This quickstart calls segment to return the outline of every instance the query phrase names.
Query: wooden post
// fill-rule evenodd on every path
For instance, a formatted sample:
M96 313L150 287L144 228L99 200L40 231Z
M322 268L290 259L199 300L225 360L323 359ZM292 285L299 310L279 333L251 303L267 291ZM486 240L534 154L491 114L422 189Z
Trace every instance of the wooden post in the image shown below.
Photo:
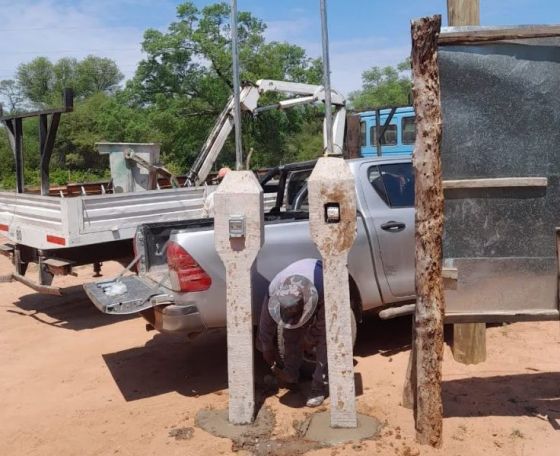
M439 73L437 58L437 42L441 24L441 15L428 18L423 18L413 22L411 26L412 42L412 62L414 106L416 114L416 140L413 156L413 165L415 170L416 246L416 289L417 301L415 315L415 342L411 356L416 356L416 366L412 365L412 370L416 367L416 417L417 442L439 447L442 441L441 365L443 354L443 330L444 310L442 268L442 246L444 201L441 168L441 115Z
M476 364L486 360L486 327L485 323L469 323L465 324L453 324L454 331L452 351L455 360L464 364ZM480 25L480 9L479 0L447 0L448 14L448 25L453 26Z
M23 134L22 119L17 117L14 121L15 125L15 145L14 152L16 167L16 177L17 193L24 193L25 189L24 169L23 146Z
M447 0L448 20L449 26L455 26L480 25L480 9L479 0Z

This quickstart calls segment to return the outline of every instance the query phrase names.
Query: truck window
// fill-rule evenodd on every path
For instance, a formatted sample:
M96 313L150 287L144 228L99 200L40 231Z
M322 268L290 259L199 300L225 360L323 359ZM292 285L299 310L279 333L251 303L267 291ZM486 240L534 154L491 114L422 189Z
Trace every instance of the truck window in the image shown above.
M368 178L372 186L386 204L393 208L414 207L414 177L411 163L403 163L401 164L390 164L377 166L373 166L368 169Z
M364 121L361 121L360 124L360 133L361 143L361 147L365 147L367 145L366 132L366 126Z
M386 192L385 186L378 166L371 166L368 170L368 179L370 183L374 189L379 195L384 202L389 206L389 201Z
M415 117L403 117L402 120L402 144L414 144L415 140L416 133L415 126Z
M384 136L381 141L381 145L397 145L397 125L390 124L385 131ZM370 130L370 136L372 140L372 145L377 146L377 137L378 133L377 126L372 126Z
M298 200L298 210L308 210L307 203L307 199L306 195L300 195L303 189L307 187L307 181L313 169L308 169L310 170L296 171L292 172L288 177L288 182L286 188L285 203L288 210L293 210L296 202L296 198L305 196L305 198Z

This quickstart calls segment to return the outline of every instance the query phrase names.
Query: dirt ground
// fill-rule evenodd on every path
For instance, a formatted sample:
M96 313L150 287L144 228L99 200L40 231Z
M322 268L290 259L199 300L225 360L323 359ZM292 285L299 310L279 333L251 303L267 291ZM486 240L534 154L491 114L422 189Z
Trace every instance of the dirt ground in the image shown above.
M0 455L192 455L237 454L312 455L379 454L384 455L560 455L560 328L558 322L526 323L488 328L488 361L475 367L455 363L446 345L443 370L444 442L441 450L415 445L412 413L400 405L402 389L410 346L410 320L406 318L383 322L369 319L360 327L355 356L359 411L376 417L385 424L378 439L320 449L294 438L310 410L304 407L304 391L269 391L262 380L267 370L257 356L257 395L265 410L272 413L274 424L271 435L265 441L240 444L210 435L195 425L196 411L207 408L226 409L228 400L225 331L213 331L191 342L147 332L141 318L116 318L99 313L88 300L78 284L91 279L91 269L80 268L78 277L67 277L58 282L66 286L64 297L40 296L18 283L0 285L3 298L0 308L0 424ZM104 265L104 275L116 274L120 268L115 264ZM8 260L1 258L0 275L10 271Z

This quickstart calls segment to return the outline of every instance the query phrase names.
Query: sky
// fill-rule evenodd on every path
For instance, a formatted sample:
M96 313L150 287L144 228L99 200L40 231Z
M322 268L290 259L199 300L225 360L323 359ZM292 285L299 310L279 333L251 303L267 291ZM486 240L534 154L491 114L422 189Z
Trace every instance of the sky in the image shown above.
M143 33L148 27L164 31L176 17L176 7L182 0L0 0L0 80L13 78L18 65L29 61L38 56L45 56L54 61L62 57L82 58L90 54L113 58L128 79L133 75L137 64L143 57L141 46ZM332 86L345 94L360 88L362 71L375 66L396 65L410 53L410 19L440 13L446 26L446 0L327 0L329 29ZM311 58L321 55L321 40L319 0L238 0L238 9L250 12L267 24L266 38L270 40L285 41L302 46ZM560 24L560 0L481 0L481 25ZM193 0L200 7L216 2L212 0Z

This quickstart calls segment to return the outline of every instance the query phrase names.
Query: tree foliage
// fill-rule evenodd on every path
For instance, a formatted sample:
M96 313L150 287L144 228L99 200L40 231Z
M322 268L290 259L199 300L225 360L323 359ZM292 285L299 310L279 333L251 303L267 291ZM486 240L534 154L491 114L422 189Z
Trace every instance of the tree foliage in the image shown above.
M18 83L14 80L0 80L0 95L7 104L3 108L8 112L13 113L19 111L23 106L25 98Z
M110 59L90 55L79 62L76 58L63 58L54 63L45 57L38 57L27 63L19 65L17 70L16 81L23 94L29 101L39 105L60 104L60 95L65 87L73 87L76 99L86 98L100 92L110 93L115 90L124 77L115 62Z
M177 21L170 24L166 32L150 29L145 32L143 46L146 58L140 62L134 78L127 85L125 93L132 105L147 109L165 137L162 147L168 161L183 169L187 168L197 155L206 136L231 94L232 88L231 74L230 7L225 3L212 4L201 9L196 8L192 2L186 2L178 7ZM313 83L319 83L321 76L321 66L318 60L310 59L302 48L288 43L266 42L264 36L265 24L247 12L239 12L238 25L240 72L241 79L254 82L260 79L277 79ZM245 150L254 149L253 162L262 165L277 163L285 159L287 131L298 131L307 114L305 110L294 110L287 113L273 112L262 113L256 120L248 119L244 122L244 140ZM225 164L233 160L233 145L228 141L219 159ZM269 95L260 100L264 103L277 101L279 96Z
M370 108L374 108L392 106L402 106L410 104L410 97L412 85L410 77L410 60L408 59L399 64L395 67L390 66L380 67L375 66L367 70L362 73L362 89L351 93L349 99L354 109L363 110Z

